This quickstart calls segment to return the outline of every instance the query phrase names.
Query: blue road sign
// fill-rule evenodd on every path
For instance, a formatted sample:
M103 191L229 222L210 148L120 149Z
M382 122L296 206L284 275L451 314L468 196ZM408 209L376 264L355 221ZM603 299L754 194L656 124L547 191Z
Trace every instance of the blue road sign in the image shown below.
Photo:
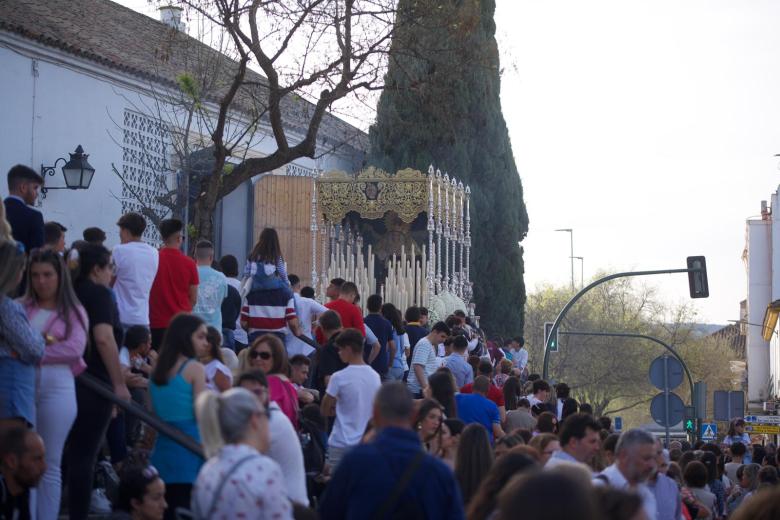
M613 423L615 432L621 432L623 428L622 417L618 417L620 416L614 418Z
M701 423L701 439L707 441L717 440L717 423Z

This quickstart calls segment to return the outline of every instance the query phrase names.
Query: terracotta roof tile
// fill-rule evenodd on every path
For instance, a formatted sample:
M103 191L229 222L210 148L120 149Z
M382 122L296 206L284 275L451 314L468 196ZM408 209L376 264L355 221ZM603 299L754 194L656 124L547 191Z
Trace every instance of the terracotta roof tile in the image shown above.
M8 31L86 59L154 82L171 85L181 73L198 69L187 65L197 60L210 62L215 71L217 67L235 68L237 64L211 47L154 19L108 0L1 0L0 5L0 30ZM347 123L328 114L323 122L323 133L334 139L348 139L356 149L365 149L367 140L365 134ZM309 103L285 99L285 124L303 129L307 126ZM265 78L253 71L248 71L248 80L265 84Z

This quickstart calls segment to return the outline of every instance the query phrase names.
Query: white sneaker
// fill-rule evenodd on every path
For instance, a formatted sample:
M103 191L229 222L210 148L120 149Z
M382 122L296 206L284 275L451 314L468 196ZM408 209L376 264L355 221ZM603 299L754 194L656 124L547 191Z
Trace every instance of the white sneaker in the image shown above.
M91 513L100 514L107 514L112 512L112 508L111 503L107 497L103 488L97 488L93 490L91 497L90 510Z

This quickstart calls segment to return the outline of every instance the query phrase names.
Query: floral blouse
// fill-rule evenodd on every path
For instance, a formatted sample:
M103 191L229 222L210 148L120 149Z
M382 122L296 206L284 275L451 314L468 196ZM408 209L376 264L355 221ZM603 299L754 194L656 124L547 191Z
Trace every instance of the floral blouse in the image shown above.
M231 444L223 447L218 454L207 461L201 469L193 488L191 509L197 519L230 520L234 519L279 520L292 520L292 508L285 485L285 481L280 468L276 462L247 445L239 444ZM222 488L218 497L213 496L226 476L228 479ZM248 457L249 458L236 468L236 463Z

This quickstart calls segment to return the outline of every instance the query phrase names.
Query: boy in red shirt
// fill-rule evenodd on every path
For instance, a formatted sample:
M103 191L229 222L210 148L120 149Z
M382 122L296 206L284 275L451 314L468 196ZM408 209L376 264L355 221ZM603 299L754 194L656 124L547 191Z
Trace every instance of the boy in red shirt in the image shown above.
M163 336L173 316L181 312L191 312L197 300L199 278L195 261L182 253L181 248L183 241L183 222L176 219L167 219L160 222L159 231L164 243L159 252L159 258L158 269L150 293L150 324L153 348L158 349L162 341Z
M362 314L360 308L353 303L359 294L356 285L352 282L345 282L341 285L338 298L325 304L325 307L336 312L339 316L341 320L343 328L356 328L365 338L365 327ZM320 344L323 344L324 338L318 329L317 335L317 339Z

